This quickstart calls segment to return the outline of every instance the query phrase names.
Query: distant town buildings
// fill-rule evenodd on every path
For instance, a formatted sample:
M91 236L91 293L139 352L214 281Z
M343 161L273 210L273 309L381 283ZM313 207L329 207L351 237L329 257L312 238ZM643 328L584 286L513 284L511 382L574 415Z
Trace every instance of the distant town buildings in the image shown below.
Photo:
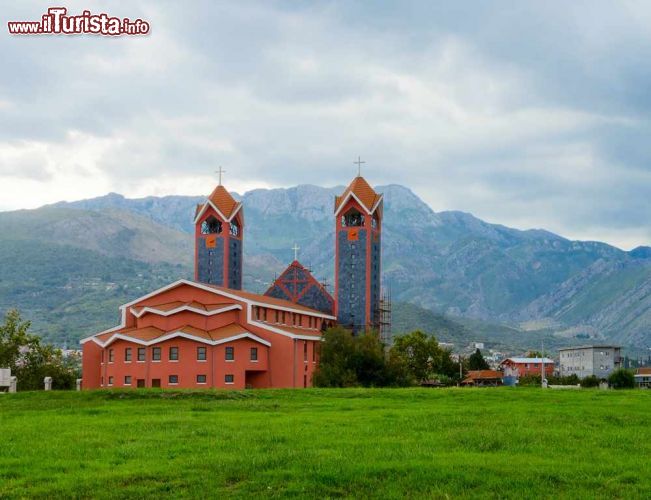
M500 367L504 370L508 367L512 370L517 370L519 377L530 375L534 375L541 376L543 363L545 367L545 377L552 376L554 372L555 363L553 359L547 358L541 358L537 357L533 358L521 357L512 357L506 359L500 363Z
M560 357L560 376L567 376L576 375L580 378L584 378L593 375L601 379L606 379L610 373L621 366L621 347L610 345L592 345L588 346L571 347L559 349Z
M636 387L648 389L651 388L651 367L646 367L642 368L638 368L634 376L635 380Z

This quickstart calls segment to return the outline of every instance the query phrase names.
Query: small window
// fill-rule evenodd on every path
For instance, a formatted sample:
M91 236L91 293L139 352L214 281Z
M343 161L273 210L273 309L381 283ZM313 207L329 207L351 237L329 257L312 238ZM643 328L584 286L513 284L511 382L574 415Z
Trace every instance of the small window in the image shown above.
M178 347L170 347L169 350L169 360L172 361L178 361L179 357L179 352Z
M146 349L144 348L138 348L138 361L145 361L146 357Z
M205 384L207 379L206 375L197 375L196 380L198 384Z
M114 381L114 377L113 376L109 376L108 381L108 385L111 386L112 386Z
M236 220L230 223L230 234L237 237L239 234L240 227Z
M132 349L131 347L127 347L126 349L125 347L125 362L130 362L132 359Z
M228 384L233 384L234 382L234 375L232 374L226 374L225 377L225 383Z
M109 349L109 363L112 363L114 360L114 349Z
M250 348L250 360L253 361L257 361L258 359L258 349L257 347L254 347Z
M126 386L130 386L132 381L132 377L130 376L125 376L124 379L124 385Z
M169 384L172 385L178 384L178 375L169 375L168 380Z
M205 361L207 358L207 354L206 347L197 347L197 360L200 361Z
M152 360L155 361L160 361L161 359L161 348L159 347L156 347L152 348Z
M226 347L225 350L225 360L229 361L233 361L234 359L234 347Z

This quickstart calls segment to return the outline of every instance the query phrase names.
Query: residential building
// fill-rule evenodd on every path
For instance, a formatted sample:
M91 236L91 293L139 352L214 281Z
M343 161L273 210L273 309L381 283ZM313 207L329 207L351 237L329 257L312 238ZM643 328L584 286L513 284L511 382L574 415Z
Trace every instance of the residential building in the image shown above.
M560 365L560 376L567 376L576 375L581 379L593 375L601 379L606 379L610 373L621 366L621 347L612 345L588 345L586 346L572 347L559 349Z
M543 363L545 367L545 377L552 376L554 372L555 363L553 359L547 358L542 358L512 357L504 360L499 364L502 369L508 368L517 370L519 377L530 375L541 375Z

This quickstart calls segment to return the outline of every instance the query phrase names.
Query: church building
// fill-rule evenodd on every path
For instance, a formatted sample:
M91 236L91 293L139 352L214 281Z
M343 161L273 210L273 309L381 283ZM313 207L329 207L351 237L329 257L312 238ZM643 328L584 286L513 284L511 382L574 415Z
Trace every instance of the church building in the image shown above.
M356 177L341 195L335 198L335 297L331 295L296 258L263 295L242 291L243 246L245 229L243 204L234 199L222 184L220 171L220 183L195 212L195 256L194 281L182 279L120 306L121 322L115 327L83 339L82 383L84 389L142 387L183 388L232 388L311 387L313 374L318 365L322 331L339 323L357 334L377 327L380 295L380 247L382 199L361 176Z

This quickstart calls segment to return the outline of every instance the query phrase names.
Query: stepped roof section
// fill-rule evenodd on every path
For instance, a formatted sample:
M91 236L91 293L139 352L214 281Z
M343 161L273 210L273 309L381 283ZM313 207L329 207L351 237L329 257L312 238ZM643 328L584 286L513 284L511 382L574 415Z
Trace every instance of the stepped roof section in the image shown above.
M206 201L202 204L197 205L195 213L195 224L208 207L212 207L221 217L225 222L230 222L242 207L242 203L236 201L223 185L219 184L208 197Z
M269 298L275 300L290 301L297 307L304 307L318 310L327 314L332 314L334 310L334 298L330 295L322 284L316 280L309 270L302 265L295 259L280 276L276 278L264 295Z
M368 214L372 214L378 207L382 201L383 195L376 192L362 176L357 176L340 196L335 196L335 214L337 215L341 209L347 202L350 198L354 198L366 211Z
M320 338L321 332L317 326L299 326L255 320L252 308L261 307L316 317L325 320L336 320L332 313L314 309L282 298L256 294L182 279L121 306L121 324L115 327L85 338L81 342L93 341L101 346L105 346L120 338L147 345L158 343L178 336L214 344L221 343L224 339L231 340L247 336L258 342L258 337L249 331L247 324L269 332L289 337L312 340ZM239 310L239 319L237 323L213 330L202 330L189 325L180 328L162 329L155 326L137 327L139 319L148 314L165 317L189 313L205 318ZM168 292L181 287L186 291L183 295L191 299L170 301Z

